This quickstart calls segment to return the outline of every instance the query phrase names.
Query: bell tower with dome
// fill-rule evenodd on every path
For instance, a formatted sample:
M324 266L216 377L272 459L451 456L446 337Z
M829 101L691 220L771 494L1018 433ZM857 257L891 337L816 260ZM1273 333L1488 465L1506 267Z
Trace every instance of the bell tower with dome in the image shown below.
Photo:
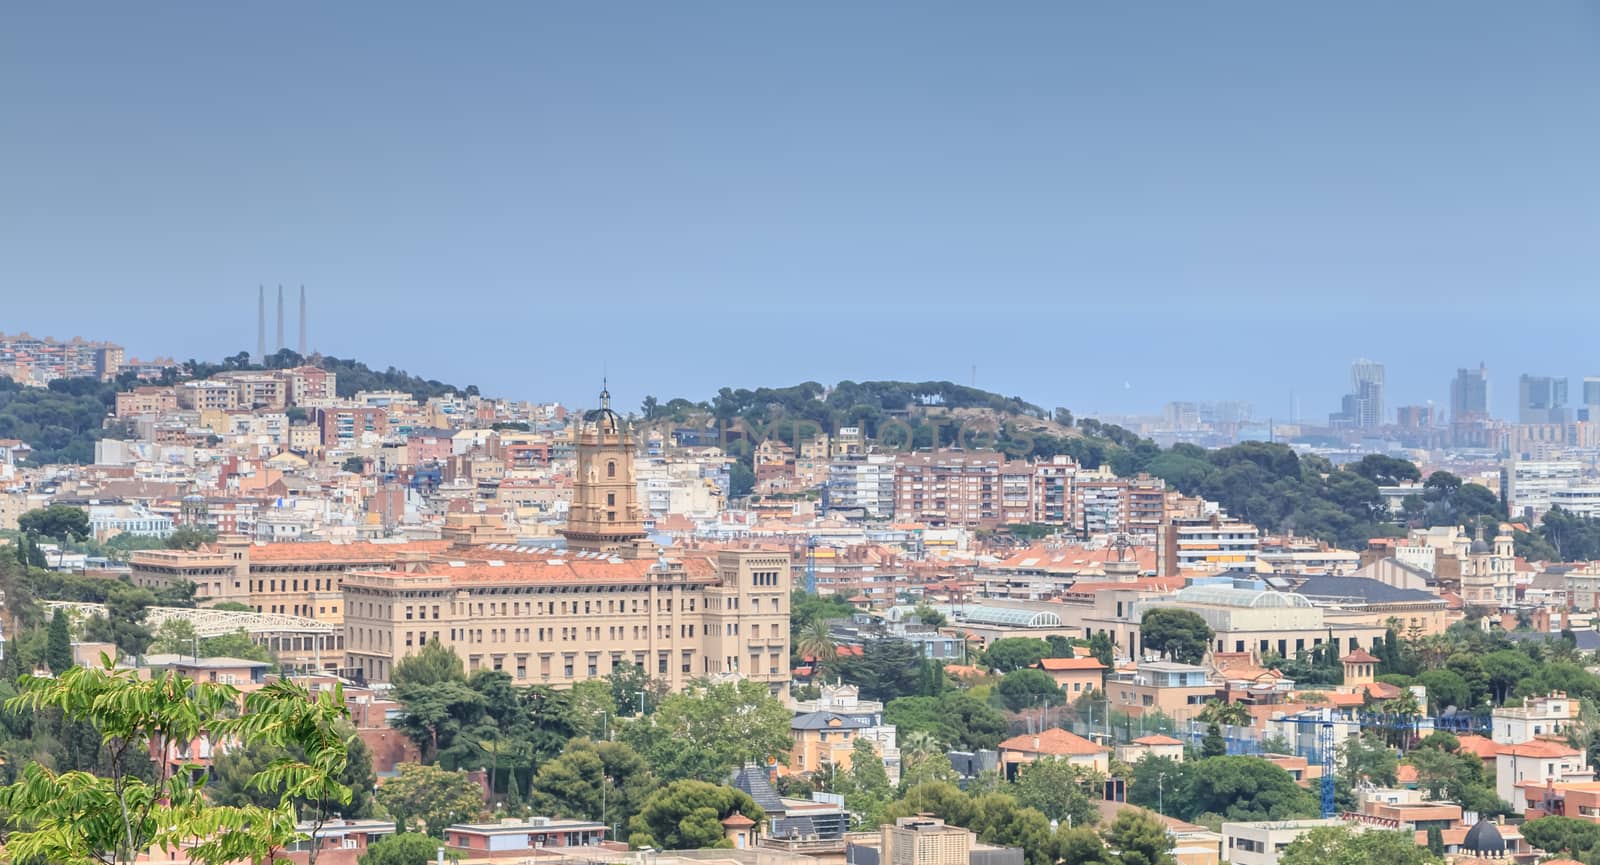
M654 554L646 540L643 513L639 505L634 467L634 444L628 423L610 408L610 392L603 386L600 396L600 407L584 413L574 431L576 466L567 524L561 532L570 551L604 553L627 557L637 557Z

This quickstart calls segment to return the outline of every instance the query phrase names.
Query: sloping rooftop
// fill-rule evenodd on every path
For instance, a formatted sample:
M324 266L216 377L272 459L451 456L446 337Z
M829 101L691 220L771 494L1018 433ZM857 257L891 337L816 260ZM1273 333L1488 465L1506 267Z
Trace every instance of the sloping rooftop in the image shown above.
M1398 588L1374 579L1359 577L1310 576L1289 591L1319 602L1378 604L1418 602L1437 602L1441 600L1437 595L1423 590Z
M1010 751L1027 754L1062 756L1079 756L1108 753L1109 749L1068 731L1057 728L1049 728L1036 735L1032 734L1017 735L998 744L998 750L1002 752Z
M1287 608L1312 606L1309 600L1299 595L1262 588L1249 588L1235 585L1203 584L1185 588L1174 594L1174 601L1180 605L1196 605L1243 608Z

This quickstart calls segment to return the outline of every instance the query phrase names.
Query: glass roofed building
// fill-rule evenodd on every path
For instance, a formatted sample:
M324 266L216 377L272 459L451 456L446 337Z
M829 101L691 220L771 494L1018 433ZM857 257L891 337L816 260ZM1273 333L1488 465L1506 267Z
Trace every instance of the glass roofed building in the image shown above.
M1270 653L1292 658L1334 639L1342 653L1358 647L1369 648L1382 638L1386 629L1354 615L1313 605L1306 597L1290 592L1279 591L1252 576L1230 575L1195 579L1189 585L1169 595L1141 598L1118 611L1121 615L1108 616L1102 612L1086 617L1074 637L1103 630L1111 633L1120 657L1144 658L1138 627L1145 613L1152 609L1177 607L1199 615L1214 632L1211 651L1236 653L1249 652L1259 658Z
M954 626L986 643L1008 637L1033 637L1042 638L1053 635L1074 636L1081 634L1081 630L1064 622L1061 613L1049 607L1048 602L1003 602L970 606L955 605L940 608Z

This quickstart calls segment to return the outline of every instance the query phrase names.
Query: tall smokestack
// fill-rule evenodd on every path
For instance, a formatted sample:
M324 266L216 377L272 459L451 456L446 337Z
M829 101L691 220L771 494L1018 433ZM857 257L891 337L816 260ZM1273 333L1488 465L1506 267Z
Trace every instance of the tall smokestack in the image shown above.
M281 285L278 287L277 304L276 339L276 350L280 350L285 347L284 338L284 302L283 289Z
M300 286L299 311L298 353L304 358L307 353L307 311L305 286Z
M258 323L257 362L264 362L266 353L266 317L264 285L258 285Z

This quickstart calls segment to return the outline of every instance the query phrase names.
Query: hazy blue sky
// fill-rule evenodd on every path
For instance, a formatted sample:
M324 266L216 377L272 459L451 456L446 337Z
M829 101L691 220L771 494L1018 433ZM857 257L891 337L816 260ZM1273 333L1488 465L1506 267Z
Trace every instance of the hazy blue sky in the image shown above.
M709 396L716 387L894 377L962 380L1079 411L1157 410L1166 399L1248 399L1282 419L1294 389L1306 417L1332 410L1357 356L1387 362L1391 404L1444 399L1455 366L1489 362L1499 406L1509 409L1519 371L1600 375L1593 339L1600 313L1600 6L1595 2L1169 2L854 3L232 3L10 4L0 25L0 330L118 339L138 354L213 357L254 346L256 284L309 286L312 347L521 397L591 400L605 366L625 407L647 394Z

